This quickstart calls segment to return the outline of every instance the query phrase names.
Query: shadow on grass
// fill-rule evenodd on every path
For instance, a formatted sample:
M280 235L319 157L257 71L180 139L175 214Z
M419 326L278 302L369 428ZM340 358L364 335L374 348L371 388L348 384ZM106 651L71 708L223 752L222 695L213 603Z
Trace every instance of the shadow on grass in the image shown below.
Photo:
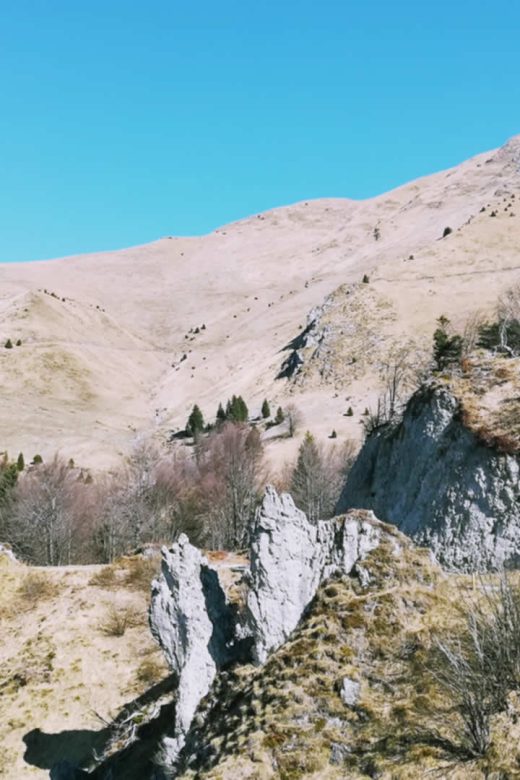
M101 755L110 742L117 737L120 727L132 714L174 692L176 685L176 676L172 675L158 683L136 699L124 705L113 722L98 730L67 730L50 735L36 728L22 737L26 747L24 759L27 764L43 769L61 769L55 777L71 780L86 777L102 780L109 777L113 780L141 780L154 776L153 759L162 736L167 733L174 721L175 705L171 695L160 708L156 717L149 722L144 722L136 728L134 743L117 751L95 768L95 755ZM91 770L84 773L81 769Z

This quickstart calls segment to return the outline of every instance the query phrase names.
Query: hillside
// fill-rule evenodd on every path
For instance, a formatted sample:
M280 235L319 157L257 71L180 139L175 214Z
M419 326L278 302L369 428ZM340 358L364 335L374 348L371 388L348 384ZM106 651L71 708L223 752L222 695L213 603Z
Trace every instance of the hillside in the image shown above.
M94 750L101 751L109 736L106 725L115 718L125 716L125 706L136 700L155 683L168 678L167 668L147 628L147 613L149 585L155 567L139 558L122 560L119 566L48 567L36 568L12 562L0 552L0 745L0 777L22 780L49 777L49 769L63 757L82 763L88 763Z
M220 401L240 392L255 412L266 395L274 406L293 400L303 413L304 427L325 438L334 427L340 436L360 438L360 416L377 392L381 363L399 348L410 348L416 361L429 349L435 319L443 313L457 323L476 308L485 310L494 304L498 293L519 276L518 248L520 237L520 137L514 138L500 150L480 155L450 170L421 179L369 201L315 200L269 211L232 224L200 238L164 238L149 245L93 255L0 267L0 342L21 340L21 346L0 350L0 427L2 448L32 456L36 451L47 456L57 449L84 465L101 468L112 464L141 434L162 436L183 426L195 401L211 419ZM276 378L295 345L298 349L299 371L291 378ZM294 441L282 440L269 444L271 457L277 462L294 452ZM350 404L354 417L342 416ZM307 338L298 338L308 327Z

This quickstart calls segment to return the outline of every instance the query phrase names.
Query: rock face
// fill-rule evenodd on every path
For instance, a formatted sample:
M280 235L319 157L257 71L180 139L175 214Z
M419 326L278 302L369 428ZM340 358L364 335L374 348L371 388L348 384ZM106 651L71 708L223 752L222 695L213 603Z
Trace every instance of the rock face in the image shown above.
M171 550L163 549L162 576L152 584L152 599L150 613L150 624L152 633L162 647L170 667L178 676L178 687L175 722L171 737L166 737L164 743L170 762L174 765L199 702L208 692L218 669L231 659L233 650L234 626L229 607L215 571L211 569L199 550L191 545L184 533Z
M268 654L281 645L296 627L305 609L313 598L320 583L337 571L349 574L356 563L379 543L380 529L372 515L364 519L355 515L313 525L308 522L305 514L296 508L290 494L279 496L273 488L267 488L263 504L258 512L252 534L250 565L251 569L250 589L248 594L246 623L253 640L253 658L258 663L264 663Z
M439 561L449 568L468 571L492 569L506 565L517 565L520 561L520 492L518 483L520 467L519 456L503 454L480 443L460 422L458 401L444 388L432 386L421 390L410 400L401 423L395 429L383 428L369 436L350 473L338 504L339 512L355 507L371 509L383 520L391 522L420 544L429 546Z
M163 549L162 576L153 583L150 622L152 633L161 645L171 668L179 677L175 721L170 734L163 741L163 760L168 767L175 768L199 702L209 691L216 674L230 662L242 659L245 646L250 648L247 660L260 664L289 637L296 627L322 581L336 572L347 574L378 544L384 531L371 512L354 512L345 517L311 525L286 493L280 496L272 488L268 488L252 530L247 602L241 616L228 602L217 572L183 534L171 550Z

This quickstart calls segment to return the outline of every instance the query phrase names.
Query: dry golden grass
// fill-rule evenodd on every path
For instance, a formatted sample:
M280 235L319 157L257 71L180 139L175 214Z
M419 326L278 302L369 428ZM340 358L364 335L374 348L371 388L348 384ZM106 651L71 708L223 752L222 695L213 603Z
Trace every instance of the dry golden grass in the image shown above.
M468 780L485 780L497 759L494 753L478 761L470 759L460 739L461 726L458 715L432 671L436 637L462 631L466 603L480 594L471 577L445 575L432 564L427 551L419 551L404 542L397 558L389 542L374 551L364 564L371 575L371 584L365 592L354 577L331 580L320 589L308 614L289 641L269 658L264 667L232 670L221 680L205 704L204 725L193 734L193 746L200 757L182 780L204 777L210 780L230 780L236 776L278 778L285 780L380 777L386 780L413 780L427 776ZM494 723L496 751L514 732L514 718L506 714ZM339 695L344 677L360 683L360 697L354 706L346 706ZM520 758L520 750L510 746L500 757L500 767L510 772Z

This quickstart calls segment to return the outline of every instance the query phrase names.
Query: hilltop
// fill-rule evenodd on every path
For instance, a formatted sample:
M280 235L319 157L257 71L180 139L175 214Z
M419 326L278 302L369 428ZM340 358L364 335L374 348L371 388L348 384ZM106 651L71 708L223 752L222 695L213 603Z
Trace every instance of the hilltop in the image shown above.
M500 291L516 279L520 268L517 253L520 237L520 137L515 137L500 149L476 157L452 169L416 181L368 201L333 199L304 202L249 217L199 238L164 238L147 245L119 251L26 264L0 266L0 340L22 341L21 346L0 350L1 390L0 424L2 447L14 452L51 454L55 449L89 467L109 466L142 435L163 436L182 427L193 404L198 402L209 419L216 413L218 403L239 392L256 412L265 396L275 405L292 399L303 413L304 425L318 435L360 436L360 414L376 395L382 363L397 349L409 349L418 361L430 348L435 319L444 313L456 324L476 308L490 309ZM271 442L271 458L278 461L294 451L294 441ZM294 349L298 371L289 378L277 378ZM348 405L353 407L354 417L343 416Z

